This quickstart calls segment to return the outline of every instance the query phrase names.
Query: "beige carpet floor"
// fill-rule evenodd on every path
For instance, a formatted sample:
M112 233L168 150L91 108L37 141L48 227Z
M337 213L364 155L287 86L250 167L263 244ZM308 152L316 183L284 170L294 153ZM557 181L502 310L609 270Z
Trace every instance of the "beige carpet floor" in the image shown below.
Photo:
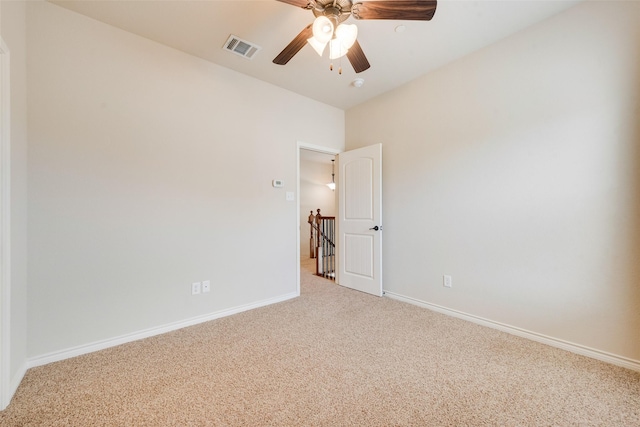
M302 297L158 336L29 370L10 406L0 414L0 426L640 426L640 374L387 298L378 298L344 288L310 274L308 262L303 270Z

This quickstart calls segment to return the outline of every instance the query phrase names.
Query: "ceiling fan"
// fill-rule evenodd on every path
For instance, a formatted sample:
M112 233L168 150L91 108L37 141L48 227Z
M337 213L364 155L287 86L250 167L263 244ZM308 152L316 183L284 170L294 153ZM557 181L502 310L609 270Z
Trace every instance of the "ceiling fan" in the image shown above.
M285 65L308 43L322 56L325 47L329 44L331 60L346 55L357 74L371 67L357 39L357 27L353 25L341 24L352 15L357 20L372 19L403 20L431 20L435 13L437 5L437 0L372 0L355 3L351 0L277 0L288 4L312 11L316 18L313 23L304 28L284 49L272 62L276 64Z

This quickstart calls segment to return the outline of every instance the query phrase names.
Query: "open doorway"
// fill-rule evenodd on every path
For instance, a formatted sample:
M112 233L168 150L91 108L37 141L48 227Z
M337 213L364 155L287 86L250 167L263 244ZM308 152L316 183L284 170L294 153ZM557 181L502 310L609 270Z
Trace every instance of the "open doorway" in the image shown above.
M335 252L335 278L337 283L343 286L378 296L383 296L382 274L382 144L378 143L344 152L340 152L339 158L336 162L335 175L336 191L339 197L334 197L334 210L337 217L335 223L337 237L334 242ZM298 286L297 291L300 295L300 266L302 239L307 209L301 211L301 165L300 158L306 154L306 150L337 156L338 151L298 143L297 161L298 195L297 271ZM317 185L323 185L322 180Z
M317 256L311 243L311 227L308 222L311 212L316 215L319 208L322 216L329 217L335 217L337 207L335 193L327 184L333 182L332 171L333 173L332 162L339 151L332 149L308 145L299 143L298 148L298 248L298 292L300 292L300 280L301 274L315 274Z
M313 256L313 248L310 244L309 238L310 236L308 222L308 218L310 214L316 215L319 208L322 216L335 217L336 208L335 197L335 191L327 185L333 181L332 172L332 162L335 158L335 155L323 153L302 149L300 153L300 179L299 184L300 193L299 197L300 207L300 223L302 229L306 229L307 233L301 233L300 240L300 245L301 257L308 258Z

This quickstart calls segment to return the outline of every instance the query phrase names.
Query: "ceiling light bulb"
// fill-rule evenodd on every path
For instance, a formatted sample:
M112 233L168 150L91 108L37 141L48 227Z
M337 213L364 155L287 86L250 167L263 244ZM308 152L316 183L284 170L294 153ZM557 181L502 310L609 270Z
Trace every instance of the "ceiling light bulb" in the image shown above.
M313 35L316 40L321 43L326 43L330 41L333 35L333 24L330 19L325 16L319 16L314 21L312 29Z

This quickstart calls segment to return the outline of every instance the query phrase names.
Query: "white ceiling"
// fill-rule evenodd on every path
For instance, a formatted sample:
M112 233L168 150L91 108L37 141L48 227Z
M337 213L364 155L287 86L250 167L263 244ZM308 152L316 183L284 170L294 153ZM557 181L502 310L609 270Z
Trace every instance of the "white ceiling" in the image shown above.
M303 161L324 164L330 165L332 159L335 159L335 155L324 153L306 149L302 149L300 152L300 160Z
M434 18L430 21L358 20L349 17L348 23L356 23L359 29L358 39L372 67L357 76L346 58L342 60L343 75L330 71L327 53L321 59L310 46L306 46L285 66L273 64L272 60L314 17L311 11L273 0L246 1L196 0L49 0L56 4L114 26L264 81L345 110L497 41L575 5L582 0L475 0L440 0ZM221 49L230 33L263 47L251 61ZM356 76L366 80L363 88L355 88L350 84ZM407 30L399 34L393 30L401 23Z

